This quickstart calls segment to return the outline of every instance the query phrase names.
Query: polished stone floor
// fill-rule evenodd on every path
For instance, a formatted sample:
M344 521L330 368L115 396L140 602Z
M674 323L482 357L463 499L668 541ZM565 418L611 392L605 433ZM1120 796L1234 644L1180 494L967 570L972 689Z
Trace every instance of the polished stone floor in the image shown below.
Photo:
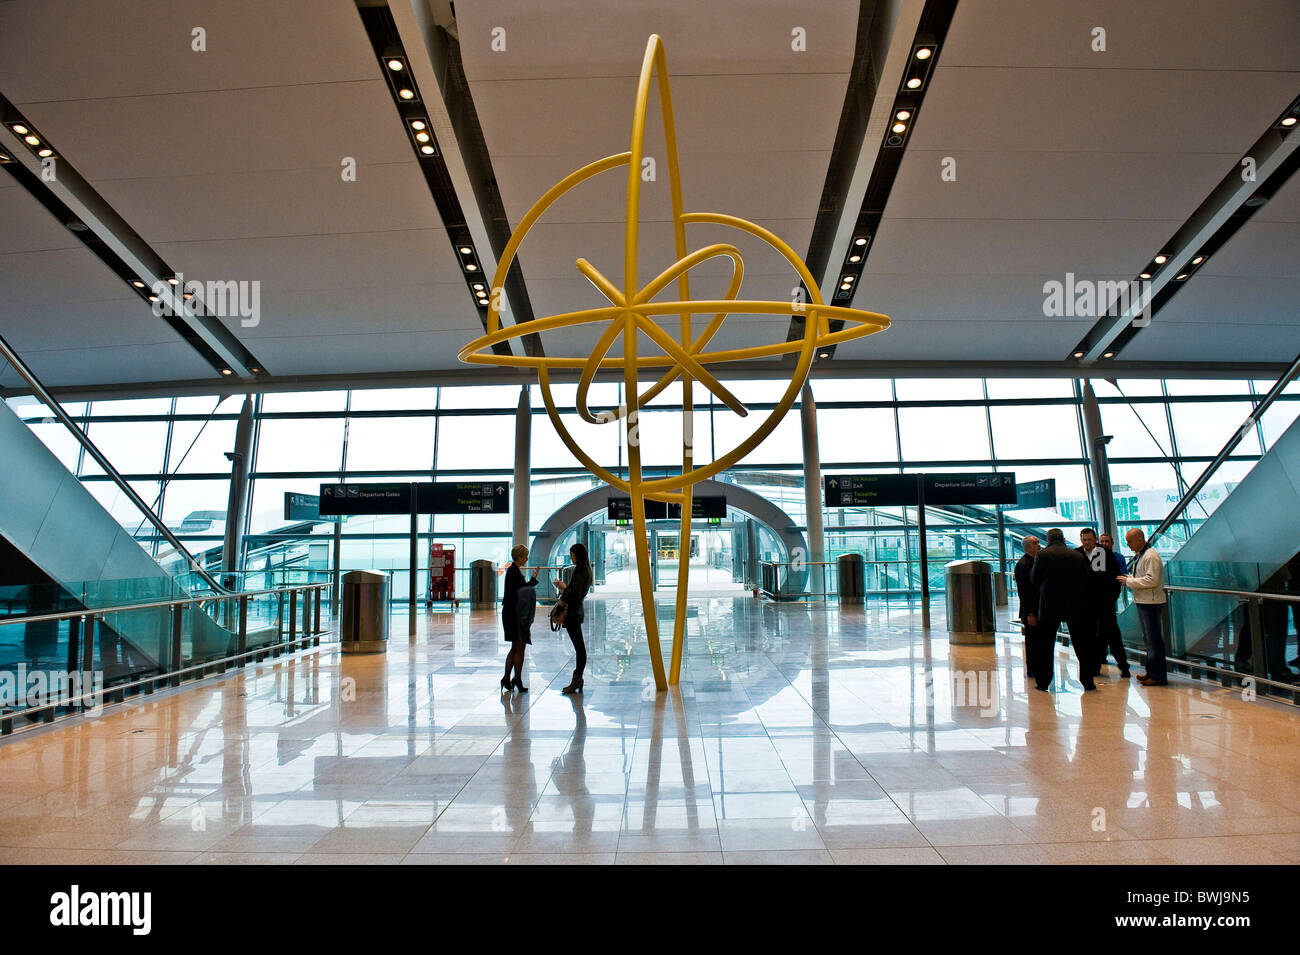
M387 655L342 656L335 644L105 713L99 719L25 732L0 745L0 862L9 863L920 863L1300 863L1300 711L1214 686L1182 681L1151 690L1120 680L1112 667L1096 693L1083 694L1067 651L1059 653L1057 693L1026 692L1019 637L1009 631L988 647L950 646L940 620L928 638L906 607L864 610L777 605L744 597L692 601L681 689L655 695L644 638L632 632L639 615L626 599L591 606L587 693L572 699L559 694L573 665L570 645L538 625L527 665L528 694L500 693L502 646L492 613L431 613L410 644L400 617Z

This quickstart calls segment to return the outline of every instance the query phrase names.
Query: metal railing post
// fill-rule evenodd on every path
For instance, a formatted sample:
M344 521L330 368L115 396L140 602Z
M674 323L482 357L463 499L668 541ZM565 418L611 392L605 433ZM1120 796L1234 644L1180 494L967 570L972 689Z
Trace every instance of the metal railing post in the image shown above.
M319 646L320 641L319 637L322 631L321 624L321 607L323 592L323 588L319 586L315 589L314 612L314 635L313 646Z
M183 627L185 604L171 604L172 617L171 636L171 651L169 666L172 673L170 682L173 687L179 686L182 678L179 672L183 665L182 649Z
M287 646L292 646L296 638L298 621L297 616L298 590L289 590L289 629L288 638L286 642Z
M1252 661L1251 672L1257 677L1267 678L1268 668L1268 662L1265 655L1265 645L1262 624L1262 599L1257 597L1248 599L1248 614L1251 633ZM1257 686L1257 693L1263 691L1263 686Z
M238 612L237 653L241 655L237 666L243 668L247 661L241 656L247 652L247 626L248 596L239 596L238 601Z

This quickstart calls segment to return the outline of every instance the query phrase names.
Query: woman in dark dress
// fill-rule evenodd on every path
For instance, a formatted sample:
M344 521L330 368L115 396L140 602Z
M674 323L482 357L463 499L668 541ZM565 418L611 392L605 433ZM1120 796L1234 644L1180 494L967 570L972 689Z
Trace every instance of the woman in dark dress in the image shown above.
M584 618L583 602L592 584L592 570L586 546L576 542L570 549L569 553L575 567L568 586L557 578L554 585L562 592L559 600L568 605L564 625L573 643L576 655L576 665L570 685L562 689L562 693L567 694L583 692L583 677L587 656L581 624Z
M522 588L536 586L538 579L535 573L530 579L525 580L522 570L530 552L525 545L517 545L511 550L512 562L506 571L502 607L502 619L505 641L512 645L505 662L505 672L500 684L503 690L515 689L525 693L529 689L522 684L522 673L526 645L532 641L527 637L521 639L516 611L518 591ZM510 673L513 667L514 673L513 680Z

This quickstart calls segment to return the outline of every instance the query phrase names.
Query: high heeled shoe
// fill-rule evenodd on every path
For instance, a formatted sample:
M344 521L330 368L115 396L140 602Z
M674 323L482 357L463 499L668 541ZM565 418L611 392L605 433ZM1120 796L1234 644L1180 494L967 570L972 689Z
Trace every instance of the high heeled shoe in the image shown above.
M570 684L562 689L562 694L569 695L583 692L583 680L578 671L574 671Z
M516 675L511 684L514 689L523 692L528 692L529 688L523 685L520 678Z
M512 687L511 680L507 677L503 676L500 682L503 691L509 691Z

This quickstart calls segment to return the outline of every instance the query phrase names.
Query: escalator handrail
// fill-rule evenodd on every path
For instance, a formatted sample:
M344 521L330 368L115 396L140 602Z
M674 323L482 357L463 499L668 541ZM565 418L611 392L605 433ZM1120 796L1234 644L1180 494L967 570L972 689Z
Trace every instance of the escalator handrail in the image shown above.
M178 606L185 606L223 600L232 600L276 594L289 594L313 589L324 590L332 585L328 583L311 583L286 587L255 591L235 592L218 595L207 595L91 609L87 608L54 614L0 617L0 626L58 621L90 617L101 617L111 614Z
M191 569L219 594L229 592L210 575L156 514L134 490L90 439L84 430L76 424L4 338L0 335L0 353L53 414L73 435L86 451L153 526L176 551L186 559Z

